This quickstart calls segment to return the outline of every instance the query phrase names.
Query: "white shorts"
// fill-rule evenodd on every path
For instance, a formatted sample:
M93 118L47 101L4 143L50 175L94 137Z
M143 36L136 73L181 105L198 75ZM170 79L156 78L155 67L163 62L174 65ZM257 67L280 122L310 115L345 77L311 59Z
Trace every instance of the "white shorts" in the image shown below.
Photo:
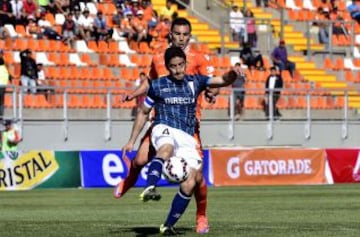
M202 159L197 149L198 144L195 138L187 133L181 130L162 124L155 125L152 130L151 139L152 144L157 151L162 145L166 144L170 144L174 146L174 156L178 156L184 158L190 166L192 168L198 170L202 167Z

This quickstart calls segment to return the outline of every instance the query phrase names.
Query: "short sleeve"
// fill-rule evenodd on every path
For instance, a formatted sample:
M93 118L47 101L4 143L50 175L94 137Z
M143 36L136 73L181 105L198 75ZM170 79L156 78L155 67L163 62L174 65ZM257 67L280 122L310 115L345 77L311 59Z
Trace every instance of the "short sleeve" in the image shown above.
M201 91L205 90L208 85L210 77L202 75L198 75L197 74L196 79L198 83L198 87L199 91Z

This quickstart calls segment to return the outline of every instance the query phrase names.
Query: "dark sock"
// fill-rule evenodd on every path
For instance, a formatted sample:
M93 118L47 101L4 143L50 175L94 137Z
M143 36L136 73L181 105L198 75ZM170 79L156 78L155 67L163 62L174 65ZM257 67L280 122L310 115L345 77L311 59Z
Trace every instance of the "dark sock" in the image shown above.
M153 185L156 186L156 185L160 179L162 174L163 165L164 161L162 158L156 157L151 161L151 163L148 171L147 184L146 186L148 187Z
M174 226L176 223L180 218L185 211L187 207L191 200L191 196L189 196L185 194L179 189L178 193L175 196L172 203L171 209L165 222L165 226Z

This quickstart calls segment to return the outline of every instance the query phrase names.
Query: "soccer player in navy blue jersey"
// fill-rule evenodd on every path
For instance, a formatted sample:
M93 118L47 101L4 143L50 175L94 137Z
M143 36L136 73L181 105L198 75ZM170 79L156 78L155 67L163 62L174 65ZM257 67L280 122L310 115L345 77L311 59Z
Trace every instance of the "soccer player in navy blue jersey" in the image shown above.
M152 144L156 150L156 156L152 160L149 168L146 189L140 194L140 198L144 201L153 200L158 200L162 197L156 190L156 186L161 177L163 165L164 161L173 156L183 157L191 167L189 177L180 184L180 188L173 200L169 214L165 222L160 228L161 234L177 234L173 227L184 212L190 201L195 187L197 183L196 176L197 172L202 172L202 159L196 148L197 143L193 136L195 132L195 127L197 122L195 114L196 110L196 102L200 93L208 87L223 87L231 84L237 79L237 74L233 69L221 77L211 77L199 75L186 75L186 55L180 47L171 47L166 50L164 57L165 65L170 74L155 80L149 81L150 86L145 100L143 105L140 109L134 122L130 138L128 142L123 148L123 154L132 150L135 142L147 120L148 114L153 107L155 110L155 115L151 137Z

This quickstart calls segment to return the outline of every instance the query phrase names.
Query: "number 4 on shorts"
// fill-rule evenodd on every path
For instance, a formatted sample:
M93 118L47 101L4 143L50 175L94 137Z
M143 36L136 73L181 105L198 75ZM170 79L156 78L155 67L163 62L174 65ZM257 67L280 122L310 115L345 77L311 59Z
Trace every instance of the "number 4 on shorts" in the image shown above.
M167 135L169 135L169 131L167 127L166 129L163 130L162 134Z

